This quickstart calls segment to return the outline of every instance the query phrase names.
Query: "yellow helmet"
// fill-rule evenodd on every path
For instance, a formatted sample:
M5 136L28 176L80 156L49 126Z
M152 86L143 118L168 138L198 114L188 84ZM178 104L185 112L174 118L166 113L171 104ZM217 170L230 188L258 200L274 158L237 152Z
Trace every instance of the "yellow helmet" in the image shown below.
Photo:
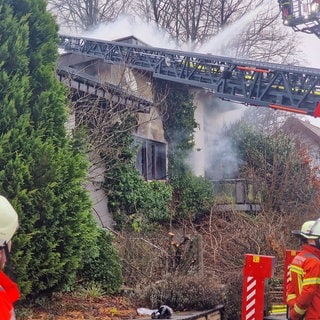
M320 236L320 218L317 220L307 221L302 225L301 230L296 230L292 231L293 234L302 236L303 237L307 239L318 239Z
M18 227L18 216L16 212L8 200L4 197L0 195L0 246L3 246L10 241L16 231Z

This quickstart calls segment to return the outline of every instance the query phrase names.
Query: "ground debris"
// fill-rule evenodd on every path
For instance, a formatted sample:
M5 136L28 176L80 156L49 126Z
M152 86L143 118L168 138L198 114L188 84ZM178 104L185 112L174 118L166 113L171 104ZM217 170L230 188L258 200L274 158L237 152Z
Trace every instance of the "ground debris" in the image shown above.
M125 298L120 296L105 296L97 298L79 297L69 294L60 294L54 296L49 302L40 306L36 306L27 308L17 306L17 320L87 320L98 319L111 320L124 320L138 318L137 308Z

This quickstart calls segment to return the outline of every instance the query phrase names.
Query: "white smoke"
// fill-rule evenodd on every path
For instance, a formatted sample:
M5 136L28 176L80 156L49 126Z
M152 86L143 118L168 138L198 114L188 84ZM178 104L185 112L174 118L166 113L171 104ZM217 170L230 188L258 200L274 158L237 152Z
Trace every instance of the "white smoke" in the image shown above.
M133 36L150 46L165 48L170 49L177 49L177 45L170 37L168 33L165 29L160 29L156 24L151 22L147 23L140 18L127 15L121 15L115 22L106 24L101 23L97 28L89 32L84 33L83 36L97 39L111 41L119 39L126 37Z
M245 14L239 19L221 29L219 33L217 34L209 41L204 45L200 47L197 51L201 53L208 53L218 55L222 55L233 56L235 55L235 51L231 43L238 38L242 33L246 31L251 23L252 23L259 13L266 9L266 5L260 5L254 9L249 11Z
M236 178L239 170L240 161L231 140L225 135L224 129L242 117L245 107L241 105L228 102L224 102L214 97L214 95L208 92L198 90L196 96L197 111L196 114L196 120L200 125L200 130L195 131L195 150L191 157L193 166L193 170L195 174L205 176L211 180L218 180Z

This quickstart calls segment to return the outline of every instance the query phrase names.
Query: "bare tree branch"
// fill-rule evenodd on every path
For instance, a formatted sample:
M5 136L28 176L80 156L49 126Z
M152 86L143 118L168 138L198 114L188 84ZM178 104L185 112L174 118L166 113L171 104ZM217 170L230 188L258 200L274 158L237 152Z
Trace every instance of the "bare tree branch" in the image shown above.
M115 21L118 16L125 11L125 8L130 5L130 0L59 0L48 0L49 9L55 14L60 25L72 29L70 30L82 31L89 30L97 26L101 23L106 23Z

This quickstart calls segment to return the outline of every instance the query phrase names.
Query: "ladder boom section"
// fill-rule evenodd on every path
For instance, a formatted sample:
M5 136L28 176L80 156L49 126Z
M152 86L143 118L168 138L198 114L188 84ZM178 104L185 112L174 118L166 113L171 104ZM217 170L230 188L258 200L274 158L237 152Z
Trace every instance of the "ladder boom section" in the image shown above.
M292 66L219 56L144 46L134 45L125 43L60 35L60 47L66 51L103 59L106 63L123 65L130 68L152 73L153 77L185 84L191 86L203 88L210 90L219 98L249 105L268 107L319 117L320 113L320 69Z

